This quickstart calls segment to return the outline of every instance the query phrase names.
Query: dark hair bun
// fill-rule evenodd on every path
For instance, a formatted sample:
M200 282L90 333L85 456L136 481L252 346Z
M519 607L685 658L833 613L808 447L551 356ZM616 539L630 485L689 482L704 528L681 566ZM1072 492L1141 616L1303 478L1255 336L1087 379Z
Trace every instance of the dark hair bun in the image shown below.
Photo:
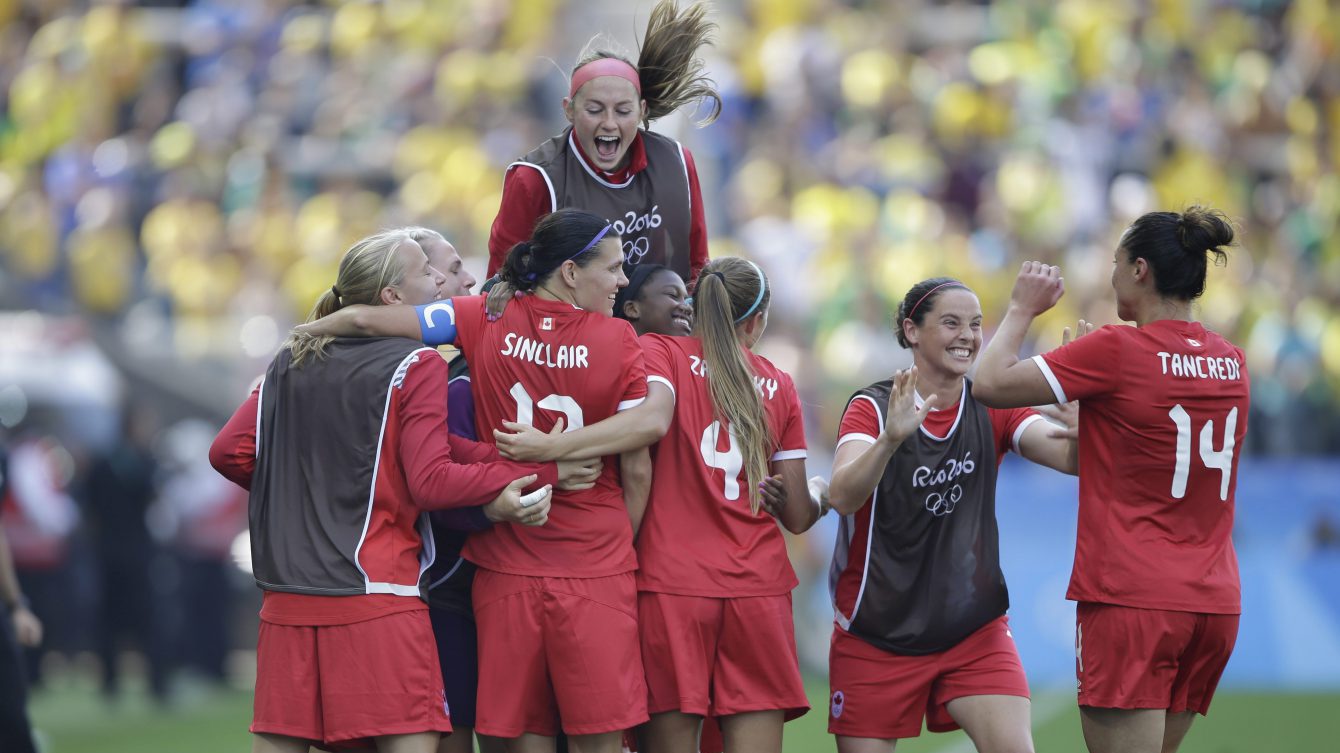
M529 241L521 241L512 247L498 273L499 277L517 290L528 291L532 290L536 284L533 273L534 260L533 243Z
M1218 262L1222 262L1226 257L1226 253L1219 247L1233 244L1234 238L1234 230L1222 212L1193 204L1182 213L1178 231L1179 240L1185 251L1194 255L1213 254Z

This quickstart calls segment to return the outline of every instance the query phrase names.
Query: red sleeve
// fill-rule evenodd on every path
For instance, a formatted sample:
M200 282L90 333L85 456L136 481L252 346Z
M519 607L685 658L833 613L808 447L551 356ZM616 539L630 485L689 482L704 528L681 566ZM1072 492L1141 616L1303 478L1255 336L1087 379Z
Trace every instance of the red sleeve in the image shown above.
M245 489L249 489L256 458L256 431L260 386L258 386L239 407L216 437L209 450L210 464L224 477Z
M498 463L464 464L453 462L448 436L446 402L449 367L443 359L434 356L421 358L411 365L396 396L396 416L399 426L397 451L414 503L422 509L440 509L483 505L495 498L507 484L526 473L507 473Z
M853 399L845 410L841 420L838 439L838 446L849 440L863 440L873 443L881 433L882 427L879 414L872 399L862 396Z
M1036 420L1043 420L1040 414L1032 408L1022 408L1002 409L988 408L994 435L996 451L998 460L1010 451L1018 451L1017 444L1024 428Z
M514 478L534 473L539 476L535 486L556 485L558 481L557 465L553 463L522 463L503 460L495 446L491 444L472 440L455 434L448 434L448 443L454 462L467 464L482 463L491 464L499 472L508 474L508 478Z
M624 354L624 360L621 371L623 380L621 395L617 410L621 411L634 407L645 399L647 392L647 375L642 347L634 330L630 324L621 320L613 320L623 325L621 329L622 341L621 350Z
M508 252L516 243L529 239L537 220L554 209L551 194L544 177L537 168L514 165L509 167L505 176L500 208L492 226L488 244L489 258L486 277L493 277L502 265Z
M1049 352L1034 358L1053 390L1058 402L1066 402L1109 393L1116 389L1119 370L1112 365L1121 363L1124 326L1108 325Z
M645 372L649 380L655 377L663 378L674 391L675 371L673 350L667 337L655 334L648 334L638 338L643 350Z
M807 446L800 400L794 384L788 375L778 372L783 379L783 390L785 403L785 417L778 433L778 453L771 459L776 460L805 457Z
M699 273L709 260L708 249L708 240L703 199L695 162L691 152L687 149L683 150L690 193L691 211L690 244L690 277L687 287L692 290Z
M485 312L485 296L474 296L452 297L451 302L455 316L456 336L456 344L461 353L468 359L474 351Z

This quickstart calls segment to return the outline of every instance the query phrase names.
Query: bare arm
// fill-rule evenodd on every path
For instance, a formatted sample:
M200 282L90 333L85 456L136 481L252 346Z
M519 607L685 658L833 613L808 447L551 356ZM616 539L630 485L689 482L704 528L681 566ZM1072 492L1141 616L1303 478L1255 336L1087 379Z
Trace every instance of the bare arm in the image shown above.
M1019 360L1018 354L1033 319L1053 306L1063 295L1064 285L1058 268L1032 261L1024 262L1015 284L1007 312L996 332L980 356L973 384L973 397L983 404L997 408L1009 408L1054 403L1055 396L1044 375L1032 360Z
M817 521L821 514L821 508L811 497L806 478L805 458L796 458L776 461L771 464L771 470L774 475L781 477L785 491L784 503L777 517L785 528L792 534L800 534L810 529Z
M916 367L912 367L894 376L884 429L873 444L857 441L850 441L840 446L835 454L834 469L829 489L830 500L833 508L843 515L852 514L862 507L875 489L894 453L905 439L920 427L935 400L936 395L928 396L920 409L915 406Z
M357 304L344 307L333 313L316 321L296 326L293 330L299 334L312 336L365 337L398 336L418 340L422 338L417 314L414 307L400 304L376 306Z
M629 512L634 538L638 535L647 507L652 480L652 464L648 448L645 447L623 453L620 458L621 481L625 503Z
M1020 455L1030 461L1070 475L1078 475L1078 447L1076 439L1068 437L1066 430L1044 420L1034 422L1026 427L1019 441Z
M526 425L508 422L502 424L509 431L494 430L495 444L505 458L530 461L583 459L619 454L646 447L662 438L668 430L674 412L674 396L670 388L656 381L648 384L648 393L644 401L636 407L618 413L599 422L574 431L545 433Z

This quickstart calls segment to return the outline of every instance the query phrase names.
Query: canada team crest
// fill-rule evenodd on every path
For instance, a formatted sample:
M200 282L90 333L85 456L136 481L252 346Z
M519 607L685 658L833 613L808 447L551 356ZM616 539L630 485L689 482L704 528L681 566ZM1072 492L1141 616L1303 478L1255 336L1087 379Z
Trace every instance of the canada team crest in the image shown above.
M844 710L845 704L845 696L841 689L833 692L831 699L830 714L835 719L840 718Z

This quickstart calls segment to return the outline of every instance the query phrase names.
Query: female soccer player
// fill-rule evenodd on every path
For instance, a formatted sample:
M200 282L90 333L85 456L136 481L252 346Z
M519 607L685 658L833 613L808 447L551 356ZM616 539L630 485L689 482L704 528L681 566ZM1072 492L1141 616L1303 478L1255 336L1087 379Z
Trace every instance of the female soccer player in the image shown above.
M435 751L440 733L451 731L438 664L421 660L434 646L425 604L419 598L432 549L421 556L422 510L488 503L511 519L542 525L548 510L547 496L530 509L521 505L520 490L536 481L535 468L497 461L496 452L450 441L445 429L446 363L414 341L396 338L353 340L294 336L274 359L261 385L234 415L211 447L210 461L225 476L251 490L250 521L253 571L265 595L262 607L253 731L256 751L306 751L310 744L375 745L382 751ZM315 319L347 304L423 303L440 297L443 279L406 231L392 229L362 240L344 254L336 284L321 297L310 318ZM452 462L453 450L463 459L496 461L465 466Z
M479 636L480 676L476 730L482 734L511 738L510 750L551 751L560 725L575 752L617 751L622 731L646 721L646 693L637 634L635 568L630 511L638 518L645 506L650 467L633 466L645 457L645 449L621 463L622 487L609 463L591 491L556 494L557 506L544 529L498 525L469 537L463 555L478 566L473 597ZM412 327L427 344L456 342L471 364L478 428L499 429L505 421L555 431L596 422L642 403L647 390L641 350L631 326L610 316L618 289L626 284L620 240L609 223L588 212L566 209L543 217L530 240L516 245L500 273L503 280L519 293L497 321L489 322L482 297L457 298L414 308L354 310L311 328L317 332L402 332ZM643 431L640 448L658 438Z
M967 375L981 346L981 308L969 287L952 278L935 278L913 285L898 308L896 336L899 344L912 351L914 366L855 393L843 414L830 489L832 506L843 515L831 570L836 623L830 650L830 730L841 753L888 753L899 739L919 736L924 718L936 733L963 727L981 753L1031 751L1028 686L1007 622L1008 595L999 563L994 497L998 463L1011 448L1033 462L1074 474L1074 445L1030 410L992 410L973 400Z
M681 12L673 0L662 0L652 9L636 66L620 54L601 47L599 37L586 46L572 72L570 92L561 105L571 126L507 167L500 209L491 230L489 276L496 274L512 246L529 237L538 217L565 207L588 210L613 222L629 264L653 263L668 266L689 282L708 259L705 213L695 164L691 153L674 140L639 127L668 114L690 102L706 98L715 105L705 122L714 121L721 108L720 98L702 75L702 63L694 57L716 26L705 20L706 7L698 2Z
M1222 263L1235 234L1221 213L1194 205L1183 213L1153 212L1138 218L1124 233L1115 252L1112 279L1119 318L1136 326L1108 326L1059 349L1022 361L1016 356L1033 318L1052 307L1064 292L1058 268L1027 261L1018 276L1004 321L983 355L974 391L981 400L996 407L1080 400L1079 465L1079 517L1075 560L1067 598L1077 601L1076 632L1078 699L1086 742L1093 753L1176 751L1197 713L1205 714L1236 640L1240 610L1240 587L1232 534L1236 472L1249 410L1249 382L1242 350L1194 320L1193 303L1204 291L1209 256Z
M689 335L692 330L693 312L684 281L676 272L662 265L648 263L624 267L629 282L616 296L613 315L630 322L639 336L650 334L673 336Z
M818 517L818 505L811 501L805 479L805 444L799 399L789 376L750 350L765 329L770 293L762 269L740 258L722 258L708 263L699 279L693 302L694 337L644 336L649 392L647 404L622 423L644 416L669 430L654 449L652 498L639 536L639 612L652 718L645 736L646 751L697 751L699 724L708 714L719 718L727 750L780 750L783 722L809 709L799 671L791 612L791 591L797 583L779 530L771 517L759 514L763 483L770 471L783 476L786 499L777 517L793 534L807 530ZM500 444L525 457L576 457L623 448L622 431L612 422L556 437L527 431L500 439Z

